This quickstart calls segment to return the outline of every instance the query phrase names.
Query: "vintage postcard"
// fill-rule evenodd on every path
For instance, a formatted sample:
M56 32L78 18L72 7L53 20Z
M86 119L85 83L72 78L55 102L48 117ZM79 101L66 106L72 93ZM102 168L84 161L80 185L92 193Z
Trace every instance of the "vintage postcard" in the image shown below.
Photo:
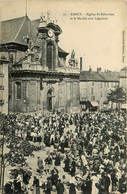
M78 0L74 1L50 0L23 0L0 1L0 193L9 194L56 194L126 194L126 153L127 137L126 116L127 106L126 101L127 83L126 48L127 36L126 30L127 28L126 1L122 0L116 1L100 0L92 1Z

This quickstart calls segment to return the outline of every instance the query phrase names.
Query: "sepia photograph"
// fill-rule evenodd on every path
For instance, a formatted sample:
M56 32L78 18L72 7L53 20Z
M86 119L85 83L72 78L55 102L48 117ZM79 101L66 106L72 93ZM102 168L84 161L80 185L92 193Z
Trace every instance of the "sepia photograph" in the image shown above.
M127 104L126 96L127 90L127 65L126 55L127 51L126 44L127 40L126 29L126 0L95 0L77 0L73 1L53 0L17 0L5 1L1 0L0 3L0 193L3 194L116 194L126 194L126 185L127 181L126 172L127 128L126 122Z

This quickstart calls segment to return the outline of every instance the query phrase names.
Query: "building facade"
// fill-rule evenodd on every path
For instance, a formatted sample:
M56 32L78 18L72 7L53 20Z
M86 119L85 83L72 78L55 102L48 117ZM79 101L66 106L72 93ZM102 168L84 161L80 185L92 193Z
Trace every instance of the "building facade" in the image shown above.
M85 109L95 110L99 109L101 110L105 110L110 108L110 104L107 102L107 98L106 97L111 90L115 89L115 87L119 85L119 82L118 73L109 71L101 72L101 68L98 68L97 71L92 71L92 70L90 67L89 71L82 71L80 75L80 104L82 109L87 110Z
M0 112L6 114L8 114L8 65L9 61L5 58L1 56L0 57Z
M3 35L0 50L2 54L8 55L10 61L9 66L9 112L16 113L26 113L40 111L42 112L59 110L64 111L78 111L79 107L79 75L80 71L77 65L77 60L75 59L75 55L74 51L72 51L68 66L66 63L66 58L69 53L66 52L60 48L58 44L59 40L59 36L62 32L62 29L56 24L55 24L48 19L47 20L43 17L39 20L31 21L26 15L25 17L17 18L12 20L4 21L2 24L3 28L2 29ZM8 29L6 34L3 32ZM13 26L13 32L11 28L11 27ZM10 36L7 34L10 33Z
M121 86L124 90L126 94L127 97L127 65L126 67L122 68L119 75L119 82L120 88ZM126 110L127 112L127 98L126 99L126 103L123 103L121 106L121 108Z
M123 87L127 94L127 66L123 68L122 68L119 75L119 81L120 87Z

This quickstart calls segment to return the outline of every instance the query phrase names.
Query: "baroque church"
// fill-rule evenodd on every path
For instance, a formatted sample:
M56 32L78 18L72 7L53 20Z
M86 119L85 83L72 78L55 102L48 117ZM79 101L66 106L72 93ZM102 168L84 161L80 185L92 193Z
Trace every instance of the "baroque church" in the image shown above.
M8 105L9 113L26 113L39 111L43 112L48 111L57 111L57 110L65 112L78 111L79 107L79 99L80 95L79 86L79 79L80 71L78 67L78 63L75 57L75 51L73 50L70 57L68 63L65 58L70 54L65 51L59 47L59 37L62 32L62 30L58 25L51 21L47 15L47 19L43 16L39 19L31 21L27 15L23 17L17 18L1 22L1 38L0 48L1 58L4 58L8 59L8 69L9 82L8 101Z

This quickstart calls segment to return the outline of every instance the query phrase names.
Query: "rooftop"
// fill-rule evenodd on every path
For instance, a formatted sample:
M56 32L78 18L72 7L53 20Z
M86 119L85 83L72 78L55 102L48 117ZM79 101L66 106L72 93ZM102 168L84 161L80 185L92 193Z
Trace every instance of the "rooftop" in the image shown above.
M37 29L36 29L31 21L28 17L29 16L25 16L21 17L9 20L3 21L1 23L1 38L2 36L0 44L13 43L23 44L27 44L25 39L26 35L27 37L31 37L33 40L34 42L36 39Z
M80 81L93 81L100 82L98 81L107 82L119 81L119 74L116 72L107 71L103 72L99 71L100 72L94 71L90 70L92 71L82 71L80 75Z
M26 45L25 49L26 48L28 47L26 38L31 38L36 47L37 41L36 43L37 38L38 28L40 23L40 19L32 20L29 19L28 16L24 16L22 17L16 18L4 21L1 22L1 35L0 44L2 45L9 44L7 45L14 44L12 45L17 44L19 45L16 47L15 48L20 50L21 45ZM57 25L51 22L47 23L46 22L46 28L53 28L57 34L63 33L62 32L61 28ZM66 57L69 53L63 50L59 47L58 49L60 58L61 57Z

